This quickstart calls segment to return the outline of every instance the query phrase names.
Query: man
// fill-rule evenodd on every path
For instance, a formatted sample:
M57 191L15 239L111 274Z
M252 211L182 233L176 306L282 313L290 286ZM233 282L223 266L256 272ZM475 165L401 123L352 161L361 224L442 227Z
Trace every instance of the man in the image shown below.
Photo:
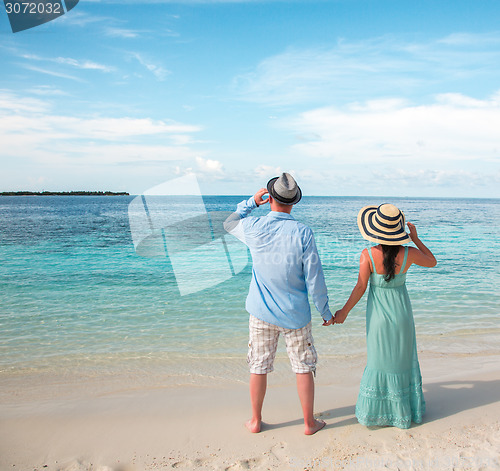
M297 388L304 416L305 434L311 435L325 426L324 421L315 419L313 415L314 397L314 379L317 357L311 333L311 312L308 297L309 293L326 326L333 324L333 318L328 305L327 289L313 234L310 228L294 219L290 214L294 205L300 201L302 193L293 177L287 172L278 177L273 178L251 198L238 204L237 209L225 222L226 230L240 239L249 247L253 261L252 278L246 302L246 308L250 315L249 327L250 333L248 360L250 371L250 392L253 417L245 424L252 433L260 432L262 421L261 412L267 386L267 373L272 372L279 334L284 335L287 351L293 370L296 374ZM252 210L269 202L271 211L266 217L249 217Z

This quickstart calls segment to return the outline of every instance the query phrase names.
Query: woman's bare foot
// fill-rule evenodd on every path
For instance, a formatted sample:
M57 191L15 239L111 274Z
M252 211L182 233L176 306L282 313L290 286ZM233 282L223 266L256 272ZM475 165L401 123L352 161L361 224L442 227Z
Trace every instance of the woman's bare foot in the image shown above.
M314 424L312 427L306 425L304 433L307 435L312 435L323 428L326 424L323 420L319 419L314 419Z
M261 430L261 420L255 419L249 419L245 424L245 425L250 432L255 433L259 433Z

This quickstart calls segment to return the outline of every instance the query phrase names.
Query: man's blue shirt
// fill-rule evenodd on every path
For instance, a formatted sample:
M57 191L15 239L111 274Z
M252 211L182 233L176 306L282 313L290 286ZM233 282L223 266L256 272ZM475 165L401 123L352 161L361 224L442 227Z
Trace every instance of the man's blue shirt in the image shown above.
M329 321L332 317L328 304L327 290L322 268L312 230L307 226L295 220L290 214L272 211L264 217L249 217L250 212L258 206L253 197L238 204L236 212L225 222L226 229L241 240L249 247L253 261L252 278L246 302L246 310L252 315L271 324L290 329L302 328L311 321L311 311L308 297L310 293L313 302L324 320Z

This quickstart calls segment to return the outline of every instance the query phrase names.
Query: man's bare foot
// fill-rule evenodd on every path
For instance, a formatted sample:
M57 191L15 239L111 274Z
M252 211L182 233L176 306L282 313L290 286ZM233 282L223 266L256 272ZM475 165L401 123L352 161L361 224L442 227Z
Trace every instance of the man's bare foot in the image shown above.
M307 426L305 428L305 432L303 432L307 435L312 435L323 428L326 424L323 420L319 419L314 419L314 426L311 427Z
M259 433L261 430L261 420L255 419L249 419L245 424L245 425L250 432L255 433Z

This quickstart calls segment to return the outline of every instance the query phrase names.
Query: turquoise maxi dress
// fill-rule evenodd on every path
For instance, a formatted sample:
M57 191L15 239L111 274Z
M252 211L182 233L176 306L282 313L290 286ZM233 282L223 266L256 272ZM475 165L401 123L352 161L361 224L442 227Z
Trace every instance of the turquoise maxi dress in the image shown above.
M411 304L405 283L407 273L399 273L387 283L384 278L384 274L376 274L371 250L368 249L374 271L371 275L366 314L367 364L362 377L356 408L356 417L361 424L368 426L395 426L401 428L410 428L411 422L420 423L426 408L422 390L422 382L417 353L414 321ZM400 271L405 267L409 248L405 246L405 255Z

